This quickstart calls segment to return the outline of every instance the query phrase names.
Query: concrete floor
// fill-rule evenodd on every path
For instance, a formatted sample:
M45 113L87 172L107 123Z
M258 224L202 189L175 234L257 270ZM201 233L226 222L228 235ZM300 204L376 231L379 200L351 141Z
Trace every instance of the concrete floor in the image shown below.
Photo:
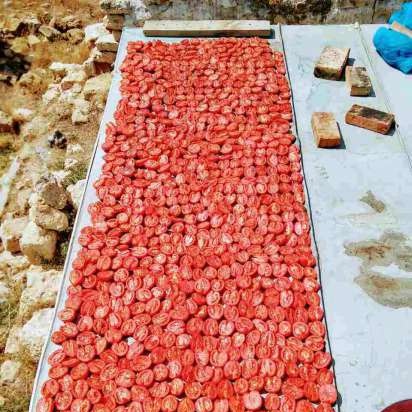
M378 26L282 26L281 30L293 93L297 128L302 150L304 168L313 222L313 230L317 245L330 344L335 363L337 384L342 400L336 409L345 412L377 412L395 401L412 397L412 207L412 174L408 147L412 149L412 79L388 67L373 50L371 36ZM375 96L363 98L350 97L345 83L314 78L313 73L314 64L322 49L327 44L351 48L351 57L356 65L366 66L372 78ZM66 274L78 249L76 241L80 229L89 223L87 207L95 198L92 183L99 174L102 163L102 144L106 122L111 121L119 97L119 66L125 55L127 41L143 38L140 29L124 29L115 66L115 74L101 126L85 195L78 216L66 265ZM354 102L395 113L399 125L391 135L385 136L344 124L344 114ZM314 144L310 123L312 111L333 111L339 123L345 145L337 149L317 149ZM39 369L30 410L34 412L42 383L47 377L47 357L55 349L55 345L47 341ZM63 306L68 279L65 275L57 305L58 311ZM51 330L58 328L60 321L55 317ZM276 40L281 40L276 27Z

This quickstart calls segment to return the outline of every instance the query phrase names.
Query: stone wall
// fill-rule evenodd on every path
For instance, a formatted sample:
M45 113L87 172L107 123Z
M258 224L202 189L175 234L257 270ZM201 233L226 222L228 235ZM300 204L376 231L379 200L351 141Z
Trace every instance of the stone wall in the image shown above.
M144 0L152 19L187 19L191 20L202 19L268 19L276 23L299 23L303 24L312 23L378 23L385 22L393 11L399 8L407 0Z

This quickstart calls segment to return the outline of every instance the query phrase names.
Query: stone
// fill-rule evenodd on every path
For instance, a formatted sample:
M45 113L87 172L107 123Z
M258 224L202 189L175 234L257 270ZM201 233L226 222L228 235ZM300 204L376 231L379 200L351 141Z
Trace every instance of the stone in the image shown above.
M123 15L115 14L109 14L104 17L103 21L105 24L106 29L111 30L122 30L123 27L125 22L125 18Z
M9 147L13 146L16 136L12 133L0 133L0 150L9 148Z
M42 116L35 116L31 121L27 123L22 126L20 134L25 141L31 140L44 134L47 132L49 124L46 118Z
M80 19L75 16L71 15L68 15L61 18L56 18L54 25L55 28L61 32L67 32L68 30L81 28L82 27L82 23Z
M21 21L21 34L28 34L28 33L32 34L36 33L41 25L40 21L38 19L35 15L30 15L32 16L25 16Z
M4 361L1 365L0 370L0 385L3 384L14 384L18 376L21 366L21 362L9 359Z
M67 90L71 88L75 84L82 84L86 81L87 77L86 72L82 69L78 69L80 70L75 70L71 71L63 78L61 82L61 86L62 90Z
M96 41L96 46L98 50L104 52L104 51L115 52L117 51L119 45L112 34L108 34L106 35L100 36Z
M82 66L88 77L91 77L95 75L96 73L96 69L95 64L93 59L89 56L89 58L84 61Z
M54 309L46 308L48 309L42 309L34 313L31 319L21 328L20 335L20 344L28 349L30 354L35 361L39 360L43 346L46 340L53 317Z
M6 133L13 132L14 130L13 120L11 116L0 110L0 133Z
M56 130L53 134L49 136L47 140L49 147L56 147L61 149L65 149L67 146L67 138L58 130Z
M396 31L405 35L412 39L412 30L401 24L396 21L395 21L391 23L390 29Z
M64 164L64 170L67 171L72 171L79 167L81 163L78 159L70 158L66 158Z
M35 186L36 191L39 196L44 202L45 204L58 209L63 209L67 202L67 195L63 187L52 174L48 173L42 176L37 182Z
M2 223L0 227L0 236L4 249L11 252L15 253L20 251L20 239L27 224L28 220L26 216L24 217L13 218L11 215L7 215L5 220Z
M387 134L391 128L393 124L395 119L394 115L371 108L355 104L351 108L346 114L345 119L346 123L352 125L356 126L377 132L383 134Z
M83 147L79 144L68 144L66 152L67 156L73 156L80 155L84 153L84 151Z
M34 114L34 111L30 109L21 107L23 108L17 108L13 110L12 115L14 121L18 123L24 123L29 121L33 118Z
M0 281L0 305L1 305L6 302L10 293L10 289L6 284L6 283Z
M90 57L92 58L94 62L111 64L115 62L116 57L116 53L112 52L102 52L97 49L97 48L93 48L92 52Z
M78 181L74 184L67 187L67 190L69 194L69 200L70 202L73 206L75 210L79 209L82 198L86 185L86 179L83 179Z
M103 35L111 33L106 29L106 28L104 23L94 23L96 24L89 25L84 28L85 35L84 39L86 43L96 42L97 38Z
M57 99L61 92L60 85L58 84L50 84L45 92L42 97L42 102L47 106L55 100Z
M130 5L128 0L101 0L100 2L100 6L102 10L103 10L108 14L128 14L130 11Z
M70 63L52 62L54 63L50 64L49 68L52 72L58 76L63 77L72 72L74 72L82 69L82 65L78 64Z
M35 35L34 34L30 34L27 38L27 42L30 48L40 43L40 39Z
M33 92L33 93L37 93L41 91L46 87L48 83L49 75L45 69L37 68L24 73L21 77L18 82L20 86L27 88Z
M89 102L82 98L79 98L74 101L74 108L72 114L72 123L75 125L88 122L91 108L91 106Z
M53 270L44 270L39 266L31 265L26 274L27 282L27 286L23 291L20 299L19 312L19 316L22 318L26 318L31 315L31 311L37 306L48 307L53 307L55 303L58 291L59 290L63 274L62 271Z
M142 0L130 0L130 5L131 5L133 21L134 25L138 26L139 27L143 26L144 22L152 17L151 14L145 4ZM199 5L196 6L199 7ZM182 19L182 17L179 18Z
M312 128L316 143L317 147L321 148L325 148L336 147L340 145L341 141L341 137L339 129L333 113L325 112L314 112L312 115Z
M50 260L54 257L57 239L57 235L55 231L43 229L35 223L31 221L26 226L23 232L23 234L20 240L20 248L22 252L28 259L31 263L38 263L44 260Z
M56 29L50 26L45 25L41 25L39 29L39 33L41 33L47 40L52 41L59 39L61 36L61 32Z
M33 201L29 211L29 216L30 220L34 222L39 226L44 229L59 231L65 231L68 227L68 219L66 214L50 206L45 204L36 196L37 201Z
M10 328L6 343L4 351L7 354L11 354L16 353L19 351L20 347L20 340L21 328L18 326L14 325Z
M349 88L351 96L369 96L372 90L372 84L365 67L356 67L346 66L346 72L345 76L346 78L346 82Z
M15 276L29 267L30 263L26 257L22 255L14 255L8 251L4 251L0 253L0 275L11 277Z
M123 30L112 30L111 33L113 36L116 42L120 42L122 31Z
M83 40L85 35L83 30L79 28L74 28L67 31L64 36L70 43L75 45L81 43Z
M110 87L112 79L112 75L109 71L109 73L104 73L92 78L88 79L85 84L83 88L83 95L86 100L95 102L99 107L103 107L106 101Z
M29 45L27 39L24 37L17 37L17 38L12 39L10 48L14 53L22 55L26 55L29 51Z
M338 80L342 77L343 71L347 63L349 56L350 48L339 48L327 46L323 50L320 57L315 66L314 75L317 77L333 80Z

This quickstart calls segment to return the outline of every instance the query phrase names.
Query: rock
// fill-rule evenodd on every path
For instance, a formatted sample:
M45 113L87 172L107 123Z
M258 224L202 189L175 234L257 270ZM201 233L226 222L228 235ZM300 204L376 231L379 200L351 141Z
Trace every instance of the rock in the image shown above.
M50 84L48 87L47 91L43 94L42 98L42 102L47 106L52 102L57 99L61 92L60 85L58 84Z
M6 149L12 146L14 141L16 137L15 134L9 133L0 133L0 150L2 149Z
M65 76L69 73L75 71L81 70L82 68L83 67L79 64L65 63L57 62L53 62L49 67L49 68L52 72L58 76L62 77Z
M31 140L46 133L48 129L49 124L46 118L42 116L36 116L29 122L23 125L20 133L24 140Z
M76 210L78 210L80 206L81 201L86 185L86 179L83 179L78 181L74 184L67 187L67 191L69 192L69 200L70 202Z
M10 328L9 332L4 351L7 354L11 354L16 353L19 351L20 347L20 338L21 328L15 325L14 325Z
M111 64L115 62L116 57L116 53L112 52L102 52L97 49L97 48L93 48L92 52L90 57L92 58L94 62Z
M2 275L10 277L14 276L18 273L23 271L28 268L30 264L26 257L21 255L14 255L8 251L4 251L0 253L0 275Z
M41 25L43 26L40 26L39 31L42 35L50 41L53 41L58 39L61 35L60 31L50 26L45 25Z
M35 35L34 34L30 34L27 38L27 42L30 48L36 45L41 42L40 41L39 38Z
M68 30L81 28L82 24L81 20L76 17L72 15L68 15L62 18L56 18L54 25L55 28L61 32L67 32Z
M53 134L49 136L47 140L48 142L49 147L56 147L61 149L65 149L67 146L67 138L58 130L56 130Z
M89 56L89 58L84 61L82 66L86 73L88 77L91 77L95 75L96 73L96 69L95 64L93 59Z
M66 90L62 90L58 98L58 102L65 106L70 106L69 110L70 113L75 102L82 90L82 85L78 83L74 83L74 84L71 88Z
M341 142L341 137L340 132L333 113L323 112L314 112L312 115L312 128L316 143L317 147L322 148L326 148L339 146Z
M21 34L25 34L29 33L32 34L36 33L39 28L41 25L40 21L38 19L35 15L30 15L32 16L27 16L22 19L21 22Z
M28 89L35 93L42 91L46 88L48 81L49 75L45 69L38 68L29 71L25 73L20 77L19 81L19 85Z
M37 182L35 186L36 191L39 197L43 200L45 204L58 209L63 209L67 202L67 196L65 191L63 187L52 174L49 173L42 176Z
M68 219L66 214L56 209L45 204L37 197L37 201L32 201L31 207L29 211L29 216L30 220L36 223L36 224L44 229L59 231L65 231L68 227Z
M72 44L78 44L83 41L85 34L83 30L79 28L75 28L68 30L65 34L65 38Z
M19 189L16 195L16 204L15 202L16 208L16 212L22 214L26 213L27 210L29 205L28 204L28 200L30 196L32 191L31 188L23 188Z
M96 24L89 25L84 28L85 35L84 39L86 43L90 43L96 41L98 37L102 36L106 34L110 34L110 33L106 28L104 24L105 23L94 23Z
M125 22L125 18L123 15L115 14L109 14L111 15L106 15L103 20L105 24L106 29L111 30L122 30L123 27Z
M130 0L130 4L132 11L132 15L134 24L139 27L143 26L145 20L147 20L151 18L151 14L145 4L142 0Z
M20 240L20 248L23 254L33 263L39 263L42 259L51 260L55 253L57 239L57 235L55 231L43 229L34 222L29 222L26 227Z
M27 286L23 291L20 299L19 314L20 318L26 318L32 313L30 313L36 306L49 307L54 307L55 302L62 278L62 272L55 270L44 270L39 266L32 265L26 273L27 281Z
M11 41L11 45L10 48L13 52L17 54L26 55L29 51L29 45L27 39L24 37L17 37Z
M108 14L128 14L130 11L130 7L129 0L101 0L100 2L100 6L102 10L103 10Z
M73 156L80 155L84 153L84 151L83 147L79 144L68 144L66 152L67 156Z
M110 87L112 79L112 73L104 73L95 77L94 77L87 80L83 88L83 95L86 100L93 101L100 107L103 107L106 101Z
M20 335L20 345L28 348L29 352L34 360L39 360L43 346L46 340L53 317L54 309L48 309L42 309L34 313L31 319L21 328Z
M117 51L119 45L112 34L105 34L107 35L100 36L96 41L96 46L98 50L104 52L104 51L115 52Z
M14 110L13 109L12 116L14 121L18 123L22 123L30 121L33 118L34 114L33 110L25 108L18 108Z
M20 251L20 246L19 242L25 228L28 222L26 215L25 217L13 218L12 216L8 215L2 223L0 227L0 236L4 249L12 252L16 252Z
M72 158L66 158L64 164L64 170L67 171L72 171L79 167L81 162L79 160Z
M72 114L72 122L74 125L82 123L86 123L89 119L89 116L91 107L90 103L82 98L80 98L75 100L74 104L74 108Z
M0 385L3 384L14 384L18 376L21 365L22 364L18 361L12 360L5 360L2 364L0 368Z
M63 78L61 82L61 86L62 90L67 90L71 88L75 84L82 84L86 81L87 77L86 72L82 69L78 69L80 70L75 70L71 71Z
M0 133L6 133L13 132L14 130L13 120L11 116L0 110Z
M6 302L10 293L10 289L5 283L0 281L0 305Z

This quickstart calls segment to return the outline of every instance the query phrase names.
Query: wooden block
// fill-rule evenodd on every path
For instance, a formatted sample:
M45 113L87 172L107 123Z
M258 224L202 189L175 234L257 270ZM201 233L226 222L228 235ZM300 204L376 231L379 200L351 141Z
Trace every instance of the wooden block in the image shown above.
M411 30L405 26L395 21L395 22L392 23L390 27L391 29L400 33L404 34L409 37L412 38L412 30Z
M394 122L394 115L371 108L354 104L351 108L347 113L345 119L346 123L356 126L374 131L383 134L387 134L391 127Z
M341 78L349 56L350 50L349 48L339 48L327 46L323 50L315 66L314 73L316 77L334 80L340 80Z
M312 115L312 120L311 122L316 144L320 148L327 148L339 146L341 142L341 137L339 129L333 113L325 112L314 112Z
M267 37L271 35L270 21L264 20L200 20L196 21L174 20L148 20L144 22L143 30L144 36L189 37L227 36L234 36L249 37L256 36Z
M372 90L372 85L366 69L365 67L356 67L346 66L346 72L345 76L346 78L346 82L350 90L350 96L369 96Z

